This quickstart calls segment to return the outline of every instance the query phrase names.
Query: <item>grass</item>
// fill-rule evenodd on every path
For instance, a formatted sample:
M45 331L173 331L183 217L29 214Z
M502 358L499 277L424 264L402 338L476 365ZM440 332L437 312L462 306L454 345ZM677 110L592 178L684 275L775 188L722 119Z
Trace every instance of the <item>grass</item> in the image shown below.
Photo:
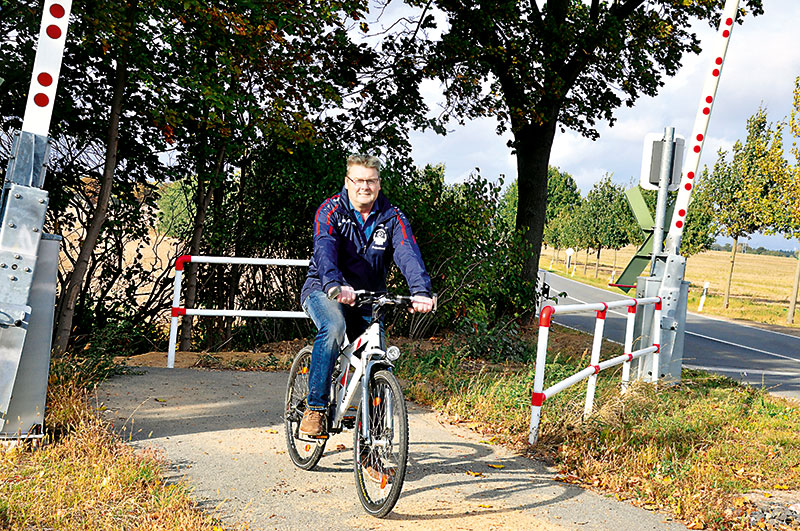
M790 258L748 254L737 254L731 289L730 307L723 308L724 291L730 264L730 253L718 251L708 251L688 258L685 279L690 282L688 305L688 311L696 312L705 282L709 282L709 290L702 313L723 317L777 325L800 327L800 314L796 315L793 325L786 324L787 311L797 260ZM618 277L635 251L634 247L627 247L617 252L616 267L614 267L614 250L605 250L601 253L598 279L594 278L594 254L590 253L588 266L584 275L585 252L579 252L572 256L578 263L573 279L620 294L619 289L607 287L613 272ZM553 249L543 249L539 266L564 275L565 267L563 250L556 261Z
M191 498L189 489L183 482L171 483L163 479L167 464L162 455L151 449L138 451L123 443L95 413L89 403L88 392L72 383L54 382L49 389L46 423L50 436L40 448L23 444L4 450L0 449L0 528L16 530L38 529L157 530L221 531L219 522L199 509Z
M488 440L545 458L558 468L562 480L599 489L644 507L667 511L696 529L747 529L747 515L755 506L742 495L751 491L794 490L800 488L800 408L794 403L772 396L762 390L740 386L728 379L700 371L684 370L681 385L658 389L648 384L634 384L625 395L619 392L619 370L600 373L594 415L584 423L581 419L586 384L579 384L544 402L539 443L533 450L527 445L533 372L531 363L491 364L464 355L464 351L444 344L432 350L410 350L398 367L398 374L409 381L407 397L429 404L486 435ZM577 332L555 328L550 347L545 387L587 366L590 338ZM618 345L603 346L604 360L619 353Z

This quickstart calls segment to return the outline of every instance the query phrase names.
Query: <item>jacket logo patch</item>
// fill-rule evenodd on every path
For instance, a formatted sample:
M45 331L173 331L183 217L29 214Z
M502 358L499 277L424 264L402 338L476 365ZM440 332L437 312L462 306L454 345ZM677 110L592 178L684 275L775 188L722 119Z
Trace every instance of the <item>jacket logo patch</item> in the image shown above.
M387 234L385 230L381 227L376 228L373 234L373 242L375 247L384 247L387 240Z

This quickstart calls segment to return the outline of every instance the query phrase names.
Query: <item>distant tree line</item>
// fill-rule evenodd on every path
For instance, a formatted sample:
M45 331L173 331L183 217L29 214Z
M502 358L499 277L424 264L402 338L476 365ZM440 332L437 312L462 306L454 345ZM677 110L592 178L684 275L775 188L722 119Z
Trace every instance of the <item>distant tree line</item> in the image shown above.
M797 258L797 251L791 250L779 250L767 249L762 246L756 247L749 246L745 243L741 243L739 252L749 254L764 255L769 256ZM717 251L731 252L733 246L729 243L722 244L715 243L710 248L710 250Z

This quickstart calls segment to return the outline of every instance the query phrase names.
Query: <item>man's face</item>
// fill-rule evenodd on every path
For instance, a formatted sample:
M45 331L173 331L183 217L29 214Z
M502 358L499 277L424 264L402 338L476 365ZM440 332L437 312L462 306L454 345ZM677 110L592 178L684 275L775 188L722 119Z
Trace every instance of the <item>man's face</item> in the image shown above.
M368 168L363 166L355 165L350 167L345 180L345 184L348 195L351 202L356 209L363 213L368 213L371 209L378 196L380 189L380 181L378 177L378 171L374 168Z

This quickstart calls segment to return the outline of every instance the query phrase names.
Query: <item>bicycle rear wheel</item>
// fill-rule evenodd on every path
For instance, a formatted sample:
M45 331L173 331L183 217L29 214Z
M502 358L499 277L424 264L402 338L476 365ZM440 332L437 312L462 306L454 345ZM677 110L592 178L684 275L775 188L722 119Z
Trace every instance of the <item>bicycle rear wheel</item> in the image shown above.
M306 408L306 399L309 389L309 377L312 347L306 346L298 352L292 364L289 375L285 399L285 410L284 420L288 454L295 465L304 470L310 470L316 466L323 455L326 439L311 439L300 436L298 429Z
M369 383L368 411L370 440L365 440L361 433L363 400L357 415L354 438L354 468L357 492L362 505L369 514L380 518L386 516L394 507L399 497L405 477L408 454L408 419L406 406L400 386L395 376L389 370L378 370L372 376Z

